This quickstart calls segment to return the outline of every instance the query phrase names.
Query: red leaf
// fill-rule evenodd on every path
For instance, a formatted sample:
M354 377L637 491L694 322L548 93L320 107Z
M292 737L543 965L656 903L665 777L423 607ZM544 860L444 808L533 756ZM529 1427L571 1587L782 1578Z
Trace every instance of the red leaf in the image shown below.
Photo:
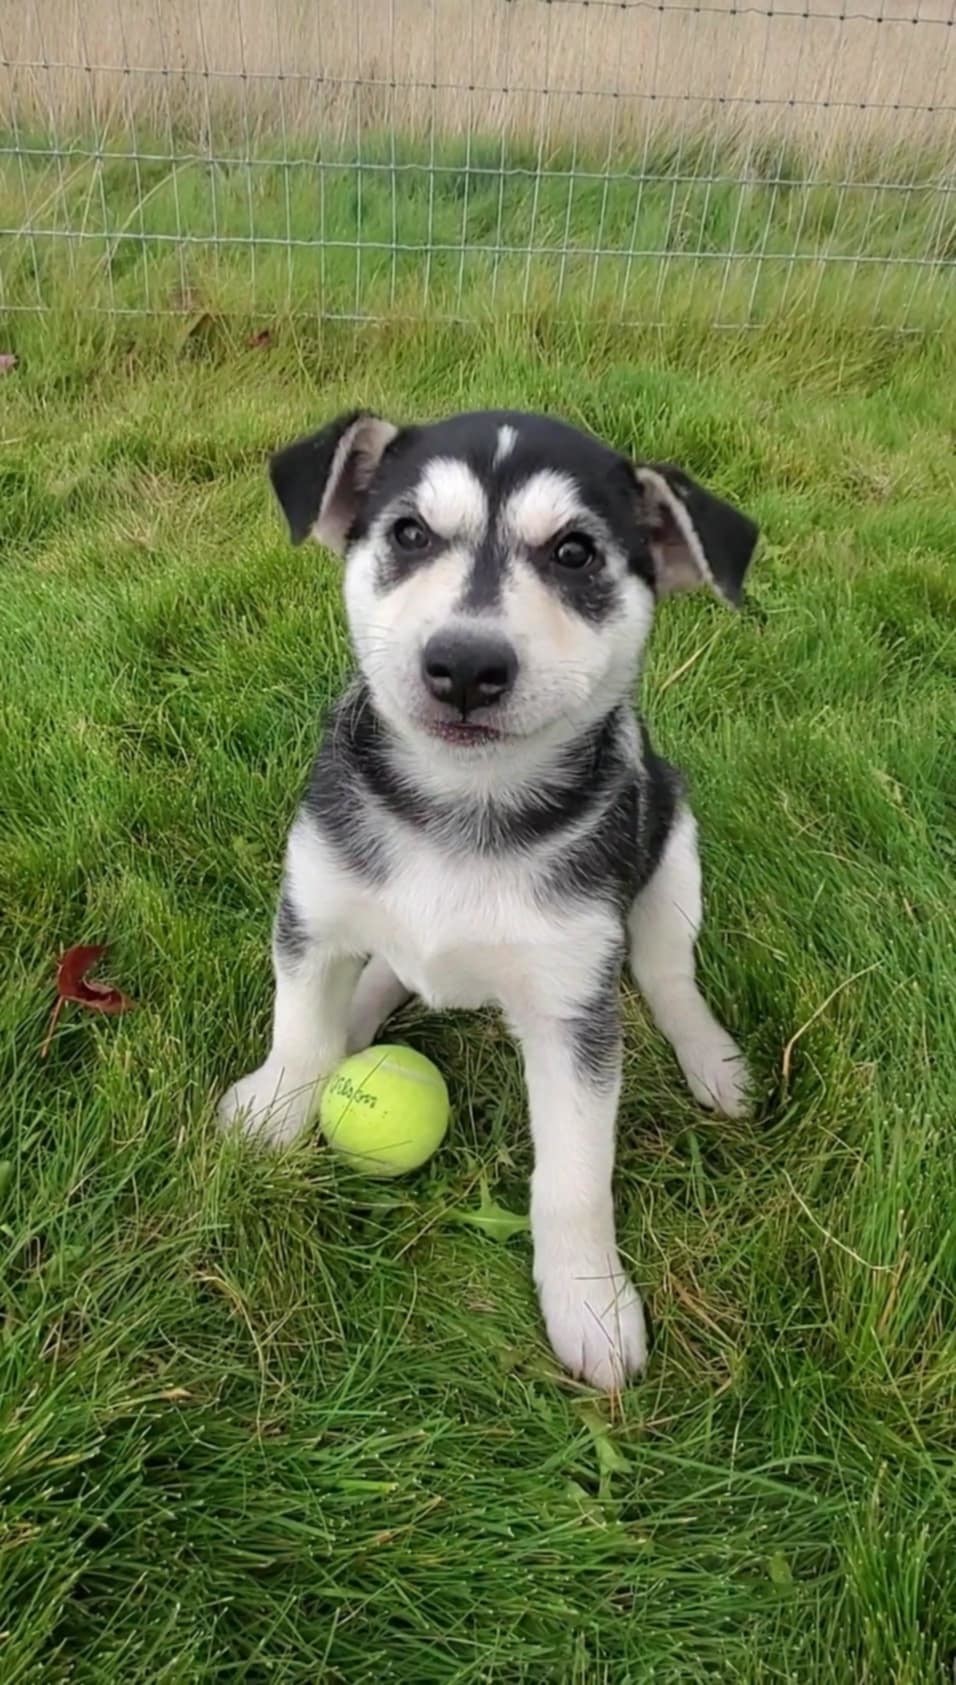
M70 947L62 956L58 964L57 990L60 997L109 1013L120 1013L129 1009L134 1003L114 986L88 979L87 973L96 965L106 952L106 946L79 946Z
M265 349L270 347L273 342L273 336L271 331L267 328L263 328L251 334L247 341L247 346L252 349Z
M55 1027L65 1002L74 1002L90 1009L114 1015L129 1011L135 1003L114 986L89 978L87 974L105 954L106 948L102 945L87 946L77 945L67 950L59 959L56 979L57 995L47 1034L41 1049L41 1058L47 1055Z

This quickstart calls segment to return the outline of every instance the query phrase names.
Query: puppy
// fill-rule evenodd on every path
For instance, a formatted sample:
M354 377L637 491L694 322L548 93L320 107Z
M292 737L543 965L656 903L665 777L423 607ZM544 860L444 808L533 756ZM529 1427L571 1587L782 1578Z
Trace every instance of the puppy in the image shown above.
M226 1093L220 1115L275 1144L290 1141L308 1125L322 1082L347 1052L369 1045L391 1012L414 993L434 1008L498 1005L522 1048L535 1159L531 1200L535 1284L551 1345L564 1366L596 1387L613 1391L646 1362L645 1316L617 1253L611 1184L622 1059L618 977L625 957L698 1102L732 1116L745 1110L748 1072L737 1046L711 1013L695 982L694 948L701 918L701 879L694 824L677 772L656 754L630 703L657 598L702 583L735 605L758 536L755 523L672 466L636 463L560 421L507 411L467 414L426 426L401 427L357 411L277 453L270 478L296 544L309 537L345 556L344 596L359 675L334 710L289 838L274 938L275 999L271 1050L264 1064Z

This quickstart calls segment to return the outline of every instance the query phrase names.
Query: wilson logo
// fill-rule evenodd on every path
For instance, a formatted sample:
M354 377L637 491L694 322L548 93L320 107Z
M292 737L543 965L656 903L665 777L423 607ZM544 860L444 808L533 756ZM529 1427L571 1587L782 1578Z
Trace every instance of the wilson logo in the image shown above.
M347 1077L339 1077L331 1084L331 1093L348 1101L373 1110L377 1107L377 1097L358 1087Z

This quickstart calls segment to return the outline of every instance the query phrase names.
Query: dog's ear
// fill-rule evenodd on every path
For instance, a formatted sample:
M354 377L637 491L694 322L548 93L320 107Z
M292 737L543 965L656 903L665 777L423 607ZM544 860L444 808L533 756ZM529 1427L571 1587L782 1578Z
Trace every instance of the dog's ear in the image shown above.
M316 434L298 440L272 456L269 465L271 483L288 522L292 542L300 545L309 535L341 554L357 511L359 499L372 480L383 453L398 429L392 424L365 411L354 411L336 419Z
M678 468L667 464L646 464L635 468L650 538L658 595L666 595L705 583L725 602L738 607L742 598L743 581L757 541L758 525L736 508L704 489Z

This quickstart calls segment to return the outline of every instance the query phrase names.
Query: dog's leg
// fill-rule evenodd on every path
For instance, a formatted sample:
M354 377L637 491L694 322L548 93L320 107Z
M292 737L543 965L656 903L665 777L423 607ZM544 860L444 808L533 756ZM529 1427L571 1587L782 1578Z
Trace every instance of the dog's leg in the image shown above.
M316 1101L319 1084L345 1056L349 1010L362 961L358 957L333 952L319 942L308 940L300 930L294 943L283 939L281 912L274 949L275 992L272 1043L268 1057L262 1066L236 1083L221 1100L219 1114L224 1125L236 1124L259 1139L278 1146L292 1140L307 1125Z
M366 964L358 981L350 1009L347 1038L347 1049L349 1053L361 1051L372 1045L378 1033L390 1016L411 997L411 993L382 958L374 955Z
M747 1111L749 1080L746 1063L735 1042L715 1018L699 990L695 975L695 945L702 918L701 874L693 815L684 807L678 813L655 872L635 900L628 921L631 967L636 983L644 995L657 1026L670 1041L692 1093L701 1104L734 1118Z
M616 1245L612 1192L615 1127L621 1072L618 985L616 972L596 1000L586 1002L576 1017L540 1018L521 1010L510 1015L522 1045L535 1156L531 1200L535 1282L550 1342L558 1358L572 1372L605 1391L618 1391L629 1375L642 1370L648 1348L641 1302L621 1263Z

